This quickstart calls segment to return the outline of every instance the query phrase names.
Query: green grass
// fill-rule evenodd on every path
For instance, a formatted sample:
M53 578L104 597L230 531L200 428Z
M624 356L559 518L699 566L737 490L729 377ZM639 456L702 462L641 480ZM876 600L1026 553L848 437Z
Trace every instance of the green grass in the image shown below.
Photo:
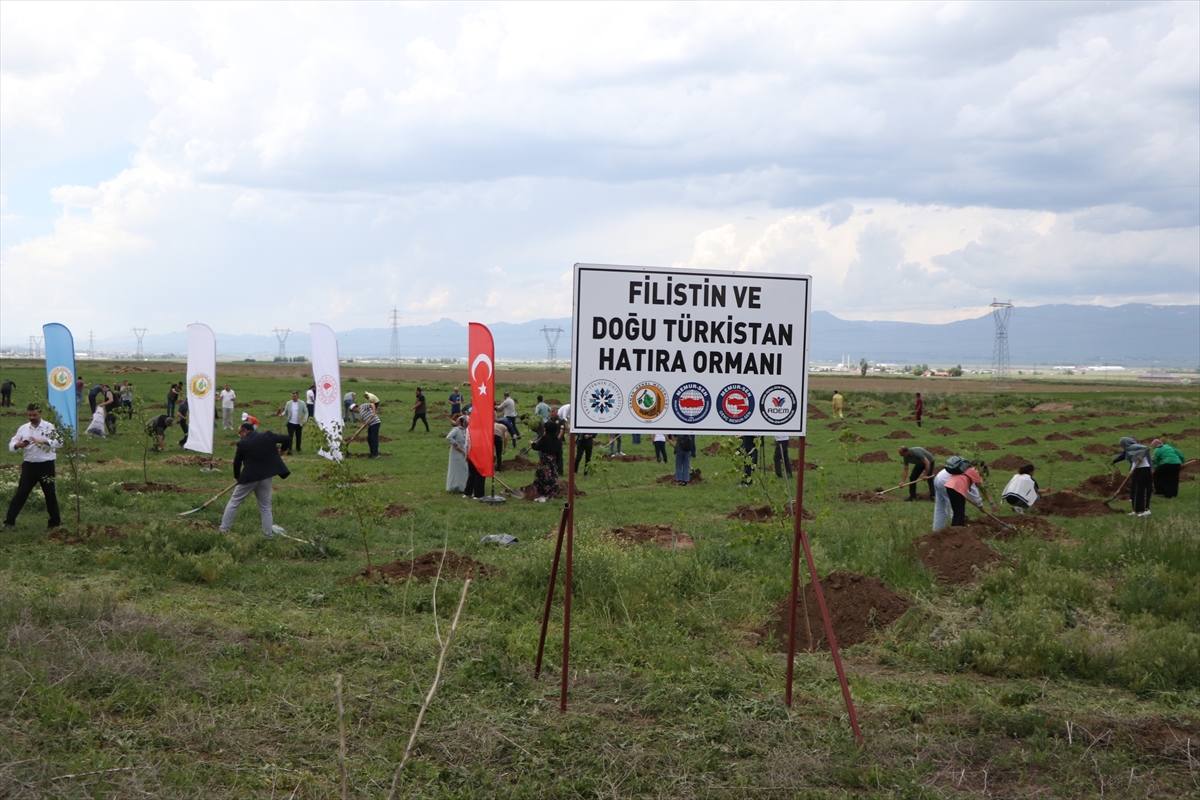
M579 484L588 493L578 502L569 714L558 713L562 578L541 680L532 679L542 607L561 504L512 501L495 509L444 493L445 431L407 433L413 385L361 380L354 386L384 398L383 459L352 461L369 482L354 485L360 502L375 508L401 502L415 512L397 519L369 516L368 541L376 564L448 547L497 567L496 577L473 582L442 681L401 784L405 797L768 797L1183 796L1200 791L1197 749L1200 654L1200 482L1183 483L1177 500L1155 498L1153 518L1055 519L1069 539L990 541L1006 562L967 587L944 587L914 558L912 541L929 530L930 503L844 504L841 492L896 485L898 463L850 465L846 456L899 446L881 438L899 427L912 432L907 393L847 397L853 431L870 441L846 445L824 420L810 422L805 504L819 516L807 526L819 571L848 570L878 577L913 603L900 621L843 653L867 748L856 749L828 653L797 656L795 706L783 706L784 659L764 631L789 585L791 528L726 519L734 505L780 502L788 492L773 476L745 490L728 455L698 457L705 481L685 489L653 482L669 469L651 462L609 463ZM215 530L223 502L194 517L177 517L225 487L232 476L162 463L179 450L151 456L150 479L195 490L171 495L125 493L118 484L141 481L141 445L124 420L120 437L96 443L81 471L83 523L119 529L72 545L49 541L38 492L0 544L0 797L338 797L336 675L344 675L351 796L384 797L437 664L436 628L445 636L461 582L370 584L347 579L366 566L361 532L350 515L317 516L335 503L307 446L274 498L277 523L312 544L262 538L254 506L244 507L231 534ZM1050 470L1041 453L1198 427L1195 393L1152 399L1049 394L952 398L914 441L951 447L989 440ZM233 382L259 419L308 380L278 367ZM696 538L694 551L618 546L603 531L632 522L668 523ZM1101 417L1031 426L1027 407L1060 398ZM1102 457L1053 464L1056 488L1109 469ZM535 393L566 400L565 385L507 386L530 411ZM164 396L180 365L131 377ZM1100 427L1120 430L1046 443L1046 434ZM479 544L490 533L512 533L521 543L505 550ZM38 370L4 366L22 388L38 384ZM217 458L231 458L233 433L217 430ZM11 496L16 472L0 471L0 502ZM1200 437L1172 437L1188 456L1198 455ZM431 402L445 399L448 383L423 383ZM625 452L652 455L649 439L635 447L626 437ZM529 483L533 473L507 473L509 485ZM1024 435L1040 441L1030 448L1004 445ZM1187 415L1183 422L1149 423L1170 412ZM961 432L945 438L929 432L941 424ZM60 468L60 498L73 491ZM20 416L0 417L14 431ZM963 432L976 421L989 432Z

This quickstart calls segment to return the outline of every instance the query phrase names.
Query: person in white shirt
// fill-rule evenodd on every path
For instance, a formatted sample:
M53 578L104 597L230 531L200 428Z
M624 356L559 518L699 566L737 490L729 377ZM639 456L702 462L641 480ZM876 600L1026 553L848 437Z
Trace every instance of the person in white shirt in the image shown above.
M106 434L105 419L106 414L105 409L102 405L98 405L93 414L92 420L85 432L99 438L107 438Z
M306 392L306 403L309 416L315 416L315 401L316 399L315 384L312 384Z
M20 426L8 445L11 452L23 452L23 459L18 487L9 504L3 525L7 527L14 526L18 515L23 508L34 486L39 485L43 493L48 514L48 527L52 529L61 525L59 508L55 487L55 469L56 451L62 444L56 436L54 426L42 419L40 408L37 404L29 404L27 408L28 422Z
M653 438L656 464L661 459L661 463L668 463L666 448L666 435L662 433L654 433Z
M790 438L788 435L775 435L774 469L776 476L780 478L784 477L784 470L789 480L792 476L792 471L789 454Z
M307 406L299 401L298 392L292 391L291 400L285 404L282 414L286 421L286 425L289 438L289 450L295 453L301 453L302 434L303 428L309 417Z
M234 400L236 399L236 393L230 388L230 384L226 383L224 389L220 393L223 422L223 428L227 430L233 430L234 427L233 422Z
M516 425L517 418L517 414L515 406L515 401L510 397L510 393L504 391L504 400L496 406L496 412L499 421L507 427L514 443L520 440L520 436L519 431Z

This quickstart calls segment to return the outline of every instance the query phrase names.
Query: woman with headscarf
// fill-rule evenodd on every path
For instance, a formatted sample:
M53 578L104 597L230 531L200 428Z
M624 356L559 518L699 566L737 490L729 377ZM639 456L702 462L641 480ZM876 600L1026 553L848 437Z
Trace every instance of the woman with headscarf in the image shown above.
M1153 451L1153 481L1154 493L1167 498L1173 498L1177 496L1181 468L1185 461L1183 454L1173 446L1164 444L1161 440L1155 439L1151 444Z
M1129 516L1150 516L1150 499L1153 487L1152 468L1153 448L1139 443L1135 437L1124 437L1119 440L1119 444L1124 450L1111 462L1115 464L1123 460L1128 461L1131 465L1128 480L1130 484L1131 500L1133 509Z
M446 482L446 491L462 493L466 491L469 474L467 463L468 444L466 427L464 423L465 419L461 415L445 438L450 444L448 468Z
M963 458L961 472L951 472L945 483L945 489L952 515L951 527L966 526L965 507L968 499L978 508L983 511L983 500L980 495L979 487L983 487L983 480L976 468ZM994 510L996 505L989 495L987 498L988 502ZM955 469L948 459L946 467L948 471Z
M531 444L531 448L539 452L539 462L535 475L534 486L536 493L540 496L552 497L559 492L558 477L558 471L562 456L562 442L559 436L559 429L557 425L547 425L543 430L543 434Z

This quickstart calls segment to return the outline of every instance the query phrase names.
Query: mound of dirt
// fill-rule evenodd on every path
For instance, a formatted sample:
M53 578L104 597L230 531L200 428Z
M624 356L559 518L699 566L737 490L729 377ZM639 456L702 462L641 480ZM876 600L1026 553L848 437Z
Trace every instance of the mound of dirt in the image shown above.
M1015 423L1006 421L1004 422L997 423L995 427L1000 428L1012 428L1017 427Z
M818 420L827 419L829 416L811 402L807 406L807 415L809 420Z
M720 446L720 442L715 441L711 443L711 444L704 448L702 448L702 452L706 453L707 455L716 456L719 452Z
M1045 424L1043 420L1037 419L1032 419L1027 422L1027 424L1032 425L1041 425Z
M462 556L452 551L446 551L444 557L442 551L432 551L408 561L399 560L374 567L372 574L368 574L366 567L349 578L348 582L364 579L385 582L413 579L425 582L430 581L440 573L442 580L459 580L467 578L480 579L491 577L497 573L496 568L473 559L468 556Z
M1189 463L1185 463L1180 470L1181 474L1200 473L1200 461L1192 461Z
M958 432L946 426L941 426L931 432L938 435L949 436L958 435Z
M272 406L273 404L268 401L260 400L256 399L248 402L247 405L254 406Z
M743 504L726 515L727 518L750 522L766 522L774 519L778 516L772 508L766 505L755 507ZM807 520L815 519L815 515L805 507L802 511L802 519ZM784 519L793 517L792 506L788 505L784 510Z
M875 451L861 455L855 460L860 463L877 463L890 462L893 460L885 449L879 451Z
M1090 454L1103 456L1110 455L1114 455L1119 449L1118 447L1096 443L1087 445L1083 448L1083 452Z
M990 429L977 423L965 428L964 431L975 432L984 432Z
M693 467L690 471L690 482L693 483L703 482L702 471ZM661 476L655 479L655 482L661 484L672 484L676 482L674 473Z
M999 555L981 540L977 531L969 527L950 527L937 532L928 533L915 541L917 556L923 564L935 572L939 581L946 584L966 584L975 580L977 571L1000 559Z
M1056 424L1066 424L1072 422L1073 418L1064 415L1060 415L1060 416L1052 419L1051 421Z
M408 514L414 513L413 510L399 503L391 503L384 509L383 514L385 518L393 519Z
M1008 443L1009 446L1029 446L1036 445L1037 441L1030 437L1022 437Z
M679 531L669 524L662 525L635 524L611 529L609 533L621 543L636 544L652 543L664 550L689 550L694 549L694 541L689 534Z
M318 512L316 516L320 519L325 519L337 516L341 516L344 512L340 509L331 507L327 507Z
M984 516L969 520L967 527L972 528L982 537L1004 540L1009 540L1019 536L1029 536L1046 540L1055 540L1069 537L1067 532L1047 519L1026 514L1002 517L1003 524L989 517ZM1004 524L1010 526L1005 529Z
M504 470L523 471L536 471L537 464L522 456L518 455L511 459L503 462Z
M1118 431L1120 429L1106 426L1104 427L1098 427L1094 429L1096 432L1105 433L1113 433Z
M104 526L88 524L82 527L78 533L61 526L53 529L47 534L46 539L64 545L91 543L98 541L113 541L125 538L118 527L109 525Z
M227 463L224 459L216 458L200 455L174 455L163 459L163 463L181 466L200 466L205 467L209 466L210 462L215 466L223 466Z
M1040 403L1031 410L1035 413L1068 411L1073 409L1073 403L1057 402Z
M1081 456L1070 451L1060 449L1053 452L1059 457L1059 459L1065 462L1083 462L1084 458Z
M880 416L887 418L892 418L898 416L898 412L890 410L885 412Z
M1200 436L1200 429L1196 428L1187 428L1180 432L1179 436L1184 438L1191 437Z
M1000 449L999 446L989 441L982 441L976 444L979 450L988 451L992 451Z
M885 628L897 620L908 610L910 603L904 597L889 589L879 578L844 572L832 572L819 582L839 648L846 648L865 641L873 629ZM829 646L815 590L810 581L805 586L796 608L796 632L797 650L828 650ZM790 598L784 598L775 609L769 624L780 652L787 652L790 622L788 618Z
M843 427L846 423L843 421L834 421L828 425L830 430L836 431Z
M1130 483L1125 480L1125 476L1118 473L1109 473L1090 476L1071 490L1076 493L1096 496L1104 498L1112 497L1121 488L1120 500L1129 500L1131 496Z
M898 429L881 438L884 439L896 440L909 439L913 438L912 434L904 430Z
M884 490L880 489L876 491L851 491L840 494L839 497L845 502L857 502L871 504L883 503L898 499L897 496L891 494L881 496L877 493Z
M1149 420L1149 424L1156 424L1160 425L1173 423L1178 421L1182 421L1186 419L1186 417L1175 415L1165 415L1167 416L1162 416Z
M1011 454L1007 454L991 461L989 465L992 469L1009 470L1016 471L1025 465L1031 463L1029 459L1019 456Z
M1088 438L1094 435L1093 431L1089 430L1081 429L1076 430L1072 431L1071 430L1070 435L1077 438Z
M807 461L805 463L805 471L810 471L819 469L819 465L813 462ZM797 471L799 468L799 464L798 459L791 459L791 465L793 472Z
M548 405L557 406L561 406L563 402L560 399L551 397L546 401Z
M1045 437L1045 441L1070 441L1072 437L1059 432L1053 432Z
M972 409L968 406L962 406L957 409L959 413L969 413Z
M885 425L887 424L884 420L871 418L864 420L864 424L873 425Z
M130 482L124 482L120 485L125 492L150 493L185 493L195 491L172 484L167 484L151 482L144 483Z
M1099 500L1088 499L1074 493L1066 491L1060 491L1045 496L1036 503L1032 510L1036 514L1060 516L1070 518L1101 516L1122 513L1109 507Z
M951 450L941 446L934 445L924 448L933 455L941 457L947 457L955 453Z

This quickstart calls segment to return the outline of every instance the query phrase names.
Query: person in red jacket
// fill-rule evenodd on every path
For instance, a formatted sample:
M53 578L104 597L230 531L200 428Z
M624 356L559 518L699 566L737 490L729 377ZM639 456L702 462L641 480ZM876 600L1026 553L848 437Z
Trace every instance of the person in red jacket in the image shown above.
M922 427L923 401L921 394L918 392L916 395L915 407L914 411L916 422L918 427Z

